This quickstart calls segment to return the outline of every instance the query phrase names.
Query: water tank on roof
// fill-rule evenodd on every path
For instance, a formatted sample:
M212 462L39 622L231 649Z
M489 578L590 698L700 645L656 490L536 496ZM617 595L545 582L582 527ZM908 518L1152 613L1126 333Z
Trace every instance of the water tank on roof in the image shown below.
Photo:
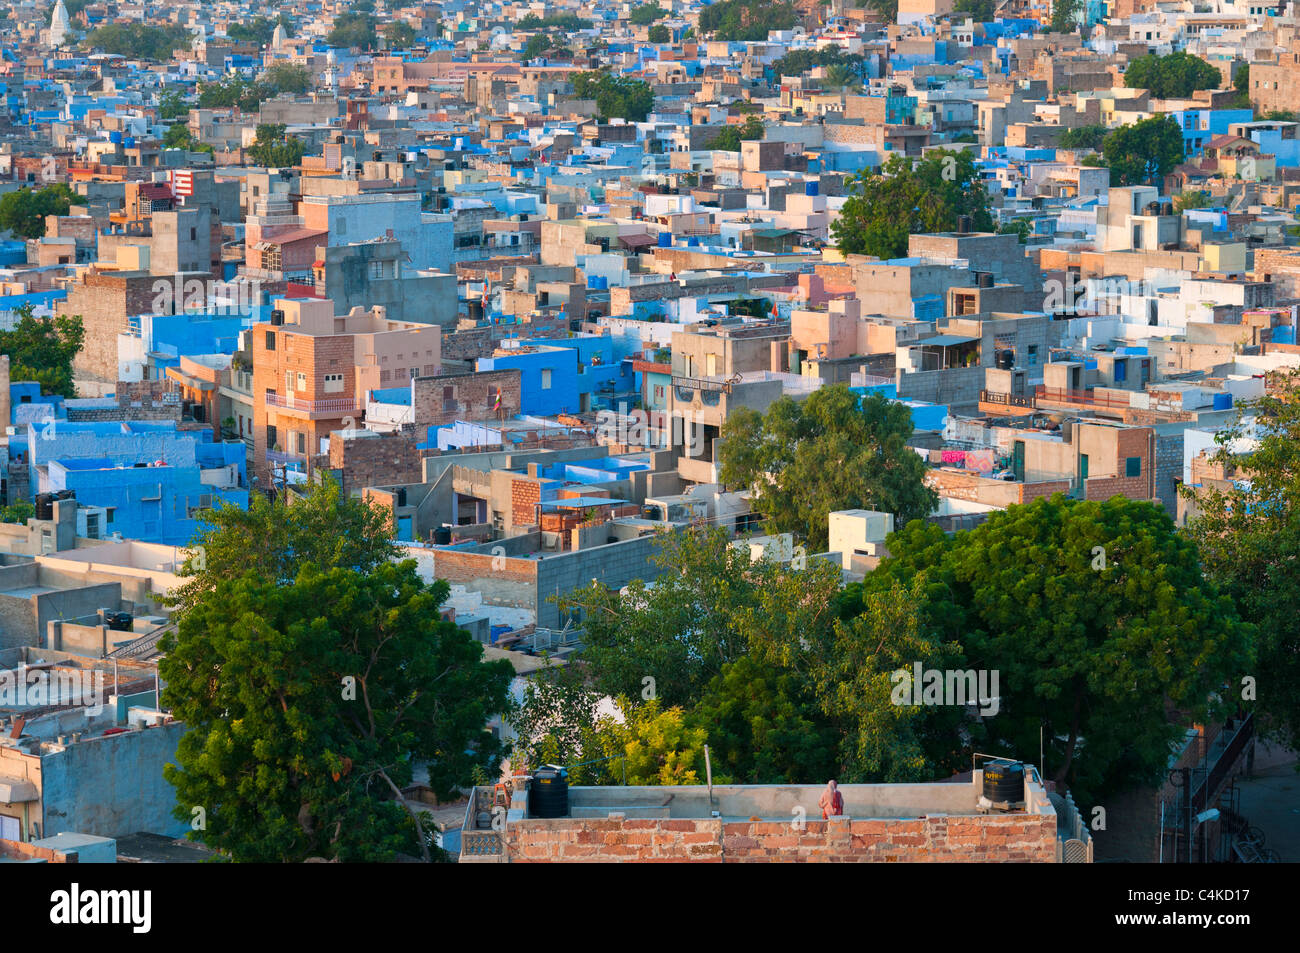
M687 240L687 247L698 247L699 243L698 238L694 236L690 236Z
M434 534L434 541L435 545L447 545L451 543L451 529L446 526L442 526L435 529Z
M35 501L35 517L40 520L49 520L53 518L53 512L54 494L50 493L43 493L36 496Z
M663 248L668 248L672 247L672 238L671 233L664 231L658 234L658 247Z
M125 148L134 148L136 144L136 138L128 136L122 138L122 143Z
M123 140L123 136L121 132L117 131L109 131L109 142L115 144L121 144Z
M995 360L995 364L998 369L1011 370L1014 366L1014 351L1008 349L1004 349L997 352Z
M1233 395L1230 393L1217 393L1213 395L1213 410L1224 410L1231 409L1233 405Z
M982 777L982 793L984 798L996 805L1012 805L1024 802L1024 766L1021 762L999 761L985 764Z
M815 181L809 181L805 183L805 196L817 196L819 193L819 182L814 180Z
M561 818L569 816L569 806L567 771L562 767L554 765L546 765L536 771L529 783L528 813L531 818Z
M609 286L609 278L606 276L598 276L598 284L599 290L608 290Z

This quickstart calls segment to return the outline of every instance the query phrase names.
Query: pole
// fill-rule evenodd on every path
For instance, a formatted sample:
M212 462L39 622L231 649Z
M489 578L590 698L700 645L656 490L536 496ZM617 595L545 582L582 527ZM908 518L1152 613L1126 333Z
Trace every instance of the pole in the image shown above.
M1190 768L1184 767L1181 771L1183 782L1184 818L1184 862L1190 864L1192 849L1192 801L1190 784L1191 778Z
M713 803L712 784L711 760L709 747L706 743L704 747L704 752L706 764L706 776L710 808Z

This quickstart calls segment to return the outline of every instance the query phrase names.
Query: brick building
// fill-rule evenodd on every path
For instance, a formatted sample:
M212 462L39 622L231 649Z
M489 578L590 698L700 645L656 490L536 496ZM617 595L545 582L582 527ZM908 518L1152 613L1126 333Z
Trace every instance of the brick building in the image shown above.
M118 379L118 335L127 330L128 317L148 313L172 314L174 304L173 296L159 294L155 286L160 279L146 271L101 272L92 268L83 274L80 281L70 286L63 313L81 316L85 332L84 345L73 361L74 378L80 386L83 382L91 386L81 388L79 392L90 397L93 392L111 392Z
M970 781L951 783L841 785L845 814L823 821L817 804L823 788L809 785L734 785L654 787L570 787L567 817L541 819L530 816L526 791L516 791L501 830L480 829L473 810L462 833L461 862L669 862L756 863L802 861L871 862L1091 862L1092 840L1070 800L1048 795L1037 781L1026 778L1024 809L1001 813L980 811L981 770Z
M261 481L268 481L274 466L308 471L332 431L358 429L369 391L402 385L419 375L434 375L440 367L440 330L435 326L388 320L381 311L363 312L357 309L345 316L336 316L331 301L311 299L280 299L269 323L256 324L250 331L253 369L254 469Z

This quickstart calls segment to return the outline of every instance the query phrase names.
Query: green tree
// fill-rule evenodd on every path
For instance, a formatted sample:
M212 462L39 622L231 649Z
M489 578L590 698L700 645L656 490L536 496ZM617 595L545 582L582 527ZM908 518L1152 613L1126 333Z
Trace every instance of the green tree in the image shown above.
M227 28L226 34L229 39L236 42L247 42L262 47L270 43L277 25L283 26L287 36L292 36L294 32L293 22L282 12L274 19L260 16L247 23L232 23Z
M648 25L660 18L668 16L668 11L663 10L657 3L646 3L633 9L628 20L634 25Z
M388 49L409 49L416 41L416 32L408 23L397 21L388 24L383 28L383 35Z
M1197 90L1216 89L1222 84L1222 75L1219 70L1198 57L1182 51L1177 51L1164 56L1150 54L1135 58L1128 66L1124 74L1125 84L1128 88L1148 89L1153 97L1162 99L1187 97Z
M1168 116L1156 116L1117 128L1109 133L1104 140L1102 150L1105 165L1111 169L1111 185L1127 186L1157 183L1184 160L1184 143L1181 129L1175 120Z
M808 676L779 666L760 663L753 656L745 655L723 666L721 673L708 684L701 699L689 712L694 722L707 727L715 774L729 776L735 784L804 784L811 778L838 777L841 768L838 732L821 709Z
M237 107L244 112L256 112L262 101L275 94L268 85L248 81L238 77L229 77L215 82L199 84L198 107L203 108L226 108Z
M606 70L574 73L572 77L576 99L595 100L600 116L605 119L619 117L631 122L643 122L654 107L654 94L649 85L643 81L624 77L615 77Z
M270 65L260 79L275 94L285 93L298 94L304 93L311 89L313 84L312 74L308 68L302 65L284 62L280 62Z
M723 427L720 478L727 486L752 488L752 507L767 518L769 531L798 533L815 552L827 546L829 513L840 510L862 508L894 514L898 525L927 516L937 504L937 495L924 484L925 463L906 443L914 431L909 408L876 394L861 397L843 384L820 388L801 403L786 397L775 402L764 415L745 407L732 412Z
M906 256L910 234L950 231L956 228L958 216L971 216L975 231L991 231L993 227L988 194L976 170L970 152L941 150L931 150L919 162L896 154L890 156L879 173L864 172L850 179L850 192L839 217L832 224L832 231L841 251L847 254L863 254L888 259Z
M260 124L256 127L255 142L246 149L249 158L259 165L266 167L286 167L295 166L300 162L305 150L303 141L294 136L287 136L285 124Z
M750 141L761 140L765 134L765 128L761 119L755 115L749 115L743 125L729 125L710 141L707 147L712 150L736 152L740 151L742 141Z
M10 331L0 330L0 353L10 357L10 378L12 382L37 381L43 393L71 398L76 396L71 364L84 344L84 327L81 317L63 315L53 318L36 318L29 303L14 309L17 320Z
M37 190L22 188L4 194L0 199L0 228L10 230L15 236L26 239L39 238L45 235L46 215L66 216L73 202L80 202L81 198L64 183L55 183Z
M996 8L995 0L955 0L953 11L954 15L968 16L975 22L980 23L993 22Z
M29 502L20 500L12 504L0 507L0 522L14 524L25 525L28 519L34 518L36 514L35 506Z
M187 125L180 123L169 126L163 138L163 145L167 148L177 148L197 152L205 152L212 154L216 151L211 144L203 142L194 138L191 131Z
M671 705L689 704L698 698L704 685L744 652L745 643L732 621L737 608L754 599L758 578L747 553L728 547L725 533L718 531L673 534L665 538L651 560L666 571L650 586L635 579L624 597L595 581L560 598L562 609L581 612L584 634L582 660L590 667L592 688L611 697L639 697L652 684L655 696Z
M1237 108L1251 108L1249 75L1250 71L1249 63L1244 63L1237 68L1233 75L1233 84L1236 95L1233 105Z
M1257 625L1258 708L1263 732L1294 750L1300 749L1300 628L1296 627L1295 596L1300 586L1300 374L1292 370L1271 375L1265 396L1240 407L1237 421L1217 434L1211 460L1224 466L1229 481L1186 487L1180 492L1195 505L1187 528L1199 547L1206 573L1231 596L1246 620Z
M712 33L716 39L727 41L757 41L766 40L770 32L794 29L799 20L797 12L792 4L787 2L768 3L761 0L720 0L701 9L699 19L700 33Z
M505 706L513 670L507 661L483 662L481 644L440 615L449 588L444 581L426 587L408 562L386 563L367 573L306 563L290 585L251 572L219 581L182 615L176 633L164 638L160 674L167 684L162 701L187 728L164 776L177 792L176 818L190 823L202 808L206 828L190 835L240 862L297 862L312 857L343 861L391 861L400 853L430 856L430 833L400 797L417 763L427 763L430 788L445 799L479 773L493 774L499 763L499 743L484 730L487 720Z
M1119 790L1159 781L1188 724L1208 717L1214 695L1249 672L1251 627L1240 622L1230 600L1202 576L1196 545L1178 532L1161 506L1115 497L1105 503L1074 501L1059 494L995 514L983 525L946 543L929 531L912 528L887 540L891 557L867 581L874 589L921 568L930 578L922 597L935 600L922 611L938 637L961 639L968 665L999 674L1000 711L988 724L995 749L1037 762L1040 738L1046 738L1045 773L1070 787L1081 804L1092 804Z
M167 88L160 95L158 101L158 110L159 118L163 120L171 120L181 118L187 115L190 109L182 90L174 88Z
M89 33L81 43L84 48L97 50L131 59L168 60L176 50L189 48L194 38L183 25L153 26L140 23L109 23Z
M286 585L294 580L301 566L309 561L324 570L339 567L367 575L399 554L395 540L395 531L388 513L358 498L343 495L338 483L327 476L296 501L252 493L247 510L228 505L201 512L199 529L189 548L189 556L178 574L187 579L168 599L182 611L213 590L220 579L236 579L247 570L260 578Z
M865 62L861 54L847 54L841 46L829 46L818 49L800 49L790 51L774 62L771 67L775 76L799 76L816 67L847 66L856 79L860 81L865 78Z
M1103 125L1088 125L1066 130L1061 135L1058 141L1060 148L1072 150L1083 149L1090 149L1097 150L1101 149L1109 129Z
M352 9L334 18L333 26L325 40L330 46L342 48L355 48L364 51L374 50L378 44L377 35L377 21L371 12L361 10L360 4L354 4Z
M648 31L647 38L650 43L659 44L669 43L671 40L671 32L668 27L661 24L654 24Z
M1174 200L1175 211L1180 213L1187 210L1209 207L1212 203L1212 198L1209 192L1204 190L1189 190L1176 196Z
M1001 224L997 229L997 234L1016 234L1020 244L1026 244L1032 231L1032 223L1030 219L1021 217Z
M521 58L526 61L539 57L549 51L556 45L556 41L547 34L536 34L528 39L521 53Z
M1053 0L1050 26L1051 32L1065 34L1074 32L1080 27L1079 14L1083 8L1083 0Z

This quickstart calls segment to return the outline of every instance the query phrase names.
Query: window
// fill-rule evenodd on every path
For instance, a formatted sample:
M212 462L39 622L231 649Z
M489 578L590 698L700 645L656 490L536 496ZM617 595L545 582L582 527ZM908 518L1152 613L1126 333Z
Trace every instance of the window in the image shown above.
M267 331L265 334L265 349L273 352L276 348L275 339L275 332Z
M304 391L307 389L307 380L305 372L298 372L297 377L297 390Z
M1130 478L1141 476L1141 457L1127 457L1125 463L1125 476Z
M380 279L384 277L384 261L371 261L369 264L369 277L372 279Z
M328 374L324 375L324 391L327 393L335 393L342 392L344 388L344 377L340 372L335 374Z
M552 373L551 369L544 368L541 372L541 385L542 389L550 389L552 385Z
M303 432L298 432L296 436L297 438L297 452L300 454L306 454L306 434Z
M1033 366L1037 364L1038 360L1038 345L1029 345L1027 348L1028 359L1027 361L1029 366Z
M1127 361L1116 361L1114 365L1114 379L1117 383L1126 381Z
M114 523L115 513L116 507L106 508L105 524L110 525Z

